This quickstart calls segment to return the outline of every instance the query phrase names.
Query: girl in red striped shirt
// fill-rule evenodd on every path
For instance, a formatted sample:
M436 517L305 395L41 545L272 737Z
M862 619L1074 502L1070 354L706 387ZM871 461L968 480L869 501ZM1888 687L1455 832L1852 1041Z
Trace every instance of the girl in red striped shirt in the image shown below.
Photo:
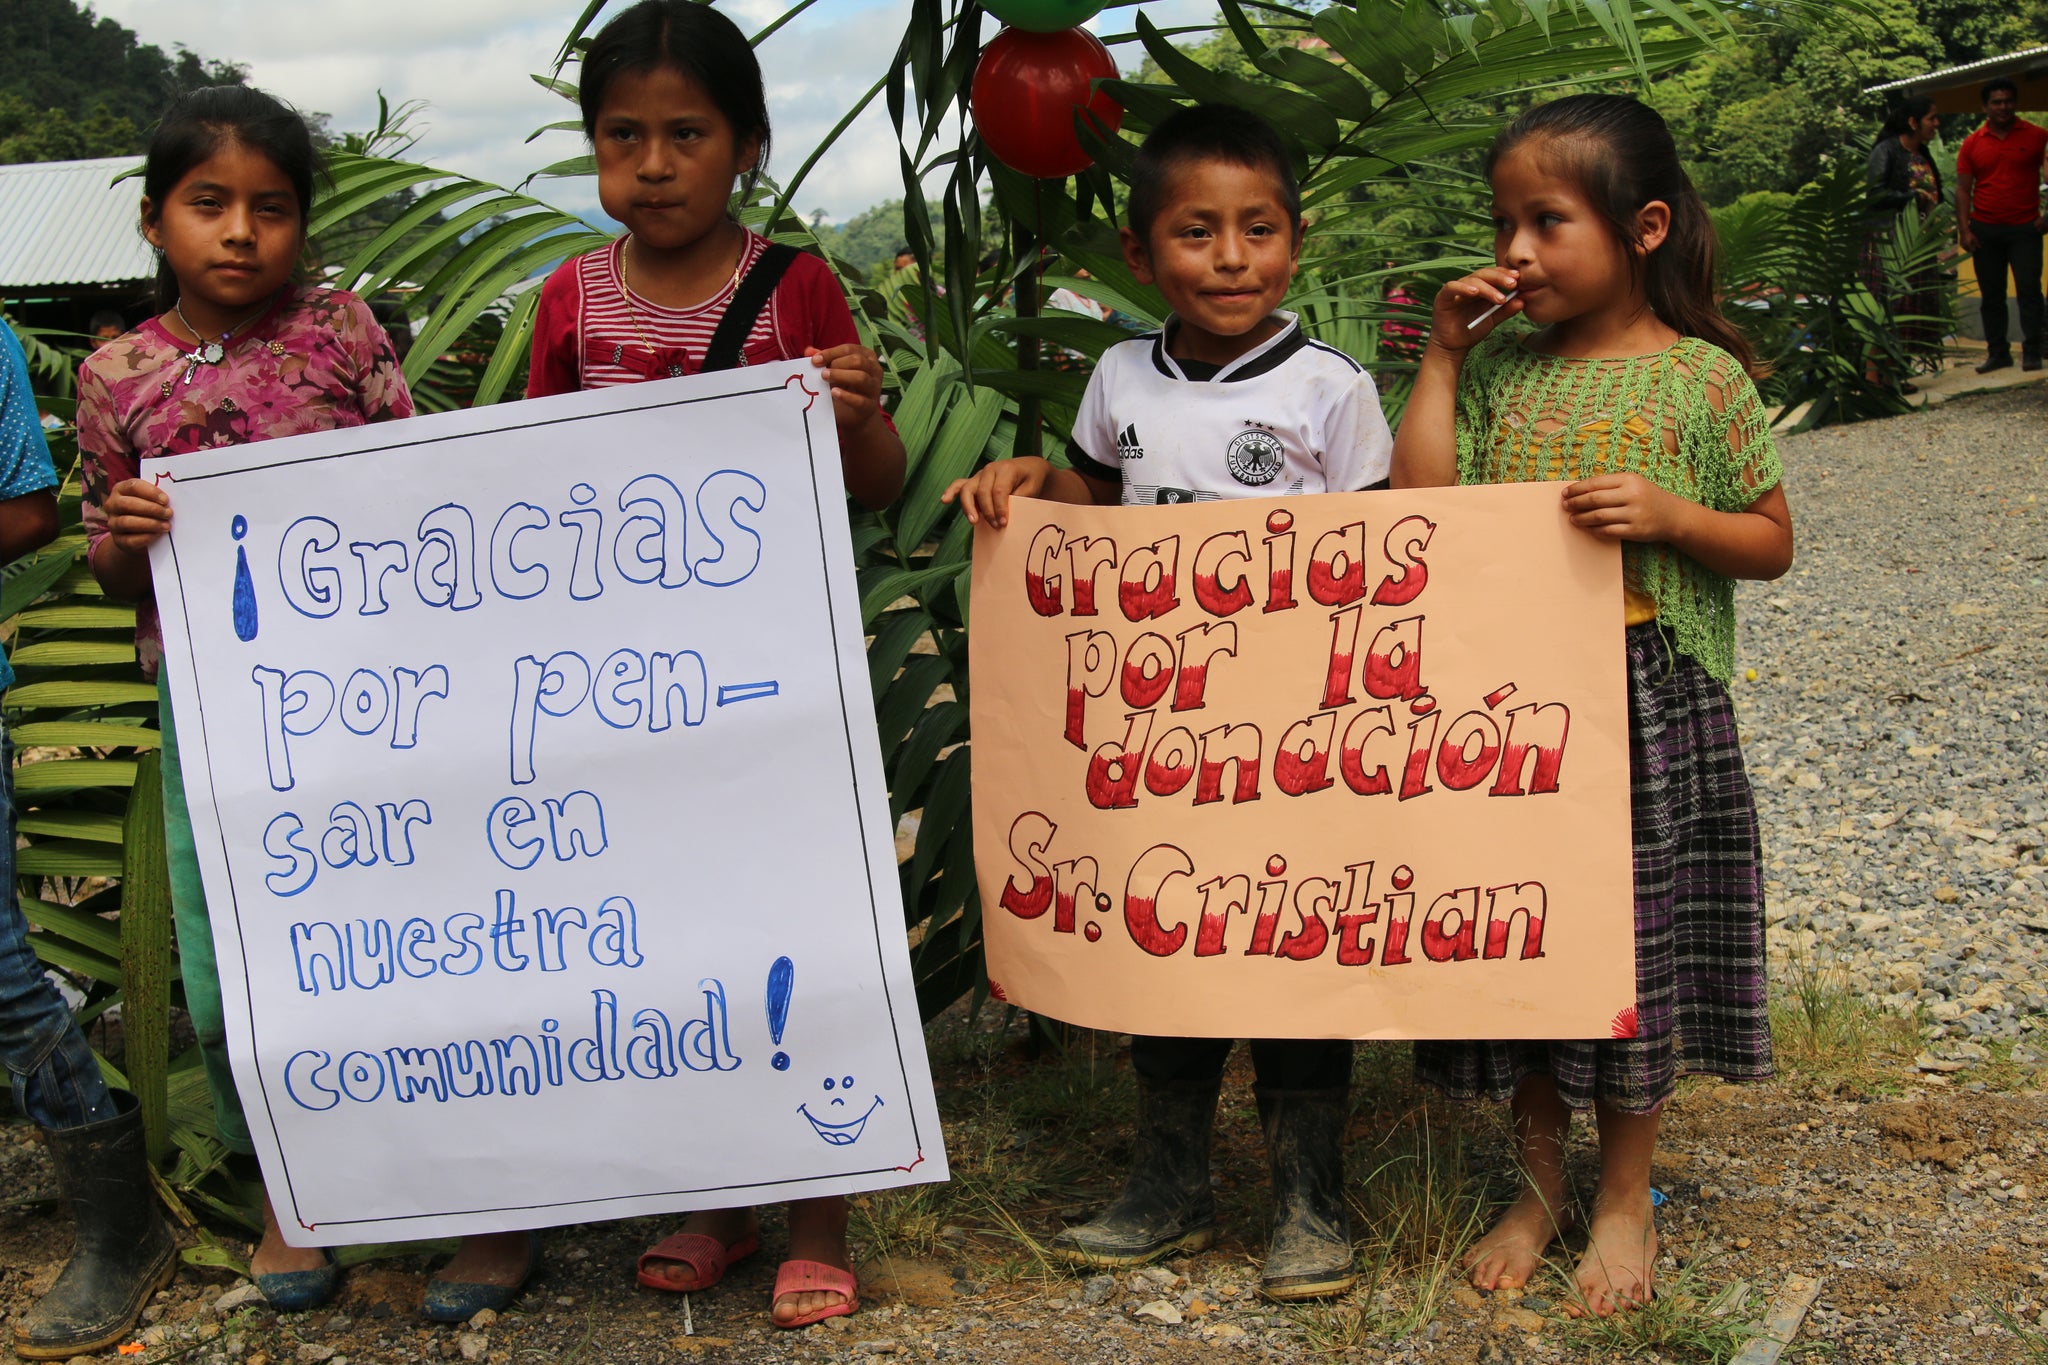
M735 220L728 209L737 182L750 189L768 154L770 131L759 67L744 34L720 12L691 0L643 0L603 27L582 62L580 100L586 132L595 148L601 205L628 230L610 246L567 261L545 282L537 313L527 396L533 397L803 357L811 358L831 390L847 490L865 507L881 508L901 490L904 448L880 406L881 366L875 354L861 345L840 286L821 259L770 243ZM856 1309L856 1283L846 1248L846 1199L835 1194L789 1204L789 1254L776 1280L771 1319L777 1327L799 1327ZM690 1292L708 1289L737 1261L758 1250L760 1221L754 1208L700 1211L639 1259L638 1282L657 1291Z
M822 260L772 243L738 223L728 209L737 182L750 191L768 156L770 130L759 66L743 33L723 14L690 0L642 0L601 29L582 63L579 103L597 157L600 204L628 230L610 246L564 262L545 282L537 312L527 393L533 397L810 356L831 389L847 490L866 508L880 508L896 497L904 476L904 448L880 406L881 366L876 355L861 344L839 283Z

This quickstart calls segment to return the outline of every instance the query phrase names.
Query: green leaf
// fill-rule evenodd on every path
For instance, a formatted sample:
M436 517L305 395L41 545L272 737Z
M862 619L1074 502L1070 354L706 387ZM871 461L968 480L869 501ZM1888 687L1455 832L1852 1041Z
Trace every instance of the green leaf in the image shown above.
M184 1249L180 1254L183 1264L197 1268L223 1270L237 1276L247 1277L249 1273L246 1262L236 1256L225 1246L217 1241L210 1240Z
M69 791L99 787L130 787L135 781L137 763L133 760L98 758L56 759L19 763L14 770L14 783L17 793L36 793Z
M919 789L942 749L954 742L968 722L967 708L957 701L941 701L926 708L920 716L909 737L897 751L889 774L892 816L900 817L916 798Z
M959 367L948 360L938 364L921 367L908 385L892 416L908 456L909 466L906 477L914 475L917 463L926 453L944 415L946 401L962 379Z
M20 896L20 908L30 923L48 934L60 937L77 946L111 960L118 959L120 951L120 933L117 923L74 908L27 896Z
M544 124L529 134L525 141L530 144L549 132L570 132L579 134L583 133L583 123L580 119L563 120Z
M21 877L118 877L121 870L120 851L97 843L65 839L39 839L16 851L16 872Z
M332 190L320 199L308 223L308 235L316 239L331 227L385 198L443 177L441 173L432 168L410 163L336 153L327 158Z
M867 574L862 575L861 613L863 622L871 621L882 611L907 596L929 590L936 584L946 582L964 570L965 565L941 565L920 569L892 569L884 571L870 580Z
M1018 398L1031 397L1077 407L1085 390L1086 375L1049 370L1026 371L1002 370L983 373L981 382L1003 394Z
M539 86L573 103L580 102L577 84L552 77L532 73L529 78ZM594 0L586 12L583 23L587 23L603 6L606 0ZM557 69L567 60L567 48L557 58ZM580 129L580 121L576 126Z
M920 462L919 472L904 501L898 520L898 543L907 548L920 547L939 516L949 511L957 515L957 505L950 510L939 500L952 481L967 476L982 460L990 435L1004 408L1004 395L989 388L980 388L956 401L934 440L930 453Z
M1055 310L1039 316L1027 318L1002 316L985 319L974 329L979 335L1033 336L1095 359L1110 346L1130 339L1133 334L1118 325L1099 319Z
M1255 108L1272 123L1321 150L1335 147L1340 136L1336 119L1324 105L1306 95L1277 86L1252 82L1225 72L1206 69L1164 38L1142 11L1135 16L1135 27L1147 51L1176 86L1200 100Z
M124 1014L124 1059L133 1091L138 1097L151 1160L161 1164L171 1149L167 1092L174 934L170 874L168 866L160 753L152 752L142 757L124 817L120 958L127 1004Z
M161 744L161 735L158 730L141 725L109 721L60 721L22 724L9 727L9 734L19 748L35 747L82 747L103 748L126 747L153 749Z
M585 153L556 161L533 173L534 178L570 178L591 176L597 174L597 162L594 154Z
M101 681L51 681L18 685L8 690L1 705L10 710L37 708L76 708L117 705L139 701L155 702L159 696L156 684Z
M38 642L19 646L10 652L11 663L20 668L65 667L77 665L121 664L134 662L137 656L133 643L96 641L87 639L64 639Z
M969 750L961 747L942 761L929 798L923 807L909 875L912 885L921 885L931 875L935 861L955 829L967 823L969 815L970 787Z
M1146 323L1152 329L1162 324L1166 311L1163 298L1150 286L1142 287L1141 292L1126 293L1100 277L1085 279L1062 275L1047 275L1042 282L1047 290L1067 289L1083 294L1099 303Z
M901 741L930 702L935 691L950 679L954 667L945 657L920 655L912 657L877 706L877 727L885 760Z
M0 586L0 621L13 617L53 587L76 564L81 548L77 543L48 548L33 559L11 567L4 586Z
M16 827L19 833L36 836L54 836L117 844L122 842L122 818L116 814L86 810L54 809L35 809L17 816Z
M15 619L22 629L115 629L133 632L135 622L135 609L129 606L62 605L26 610Z
M121 978L118 963L112 959L80 948L67 941L48 934L30 934L29 941L40 960L62 970L79 974L110 985L119 985ZM113 865L118 872L118 858ZM101 874L68 874L73 875L105 875Z
M475 406L494 404L503 397L506 389L528 357L541 288L527 289L516 301L492 352L492 357L479 381L473 402Z
M971 820L963 819L954 829L941 858L939 883L933 903L933 914L950 917L958 909L961 917L963 938L978 946L981 930Z
M912 648L933 626L932 618L922 610L913 608L887 614L876 623L874 637L866 650L874 699L879 701L909 656Z

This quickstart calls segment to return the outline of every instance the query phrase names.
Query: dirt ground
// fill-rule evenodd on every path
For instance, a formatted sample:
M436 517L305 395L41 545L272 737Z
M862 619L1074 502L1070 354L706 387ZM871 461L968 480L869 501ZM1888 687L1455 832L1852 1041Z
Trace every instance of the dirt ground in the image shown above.
M635 1288L632 1259L669 1227L661 1219L551 1229L543 1267L516 1304L494 1321L435 1328L415 1316L431 1247L353 1265L329 1308L283 1317L249 1302L231 1271L187 1268L152 1308L133 1359L250 1365L440 1361L859 1361L891 1356L1015 1365L1076 1361L1199 1361L1230 1354L1456 1363L1726 1360L1792 1273L1823 1283L1792 1358L1864 1362L2004 1362L2048 1359L2037 1319L2048 1301L2048 1226L2033 1192L2048 1191L2048 1166L2038 1145L2048 1104L2031 1071L1995 1061L1967 1089L1916 1069L1913 1031L1864 1012L1852 997L1808 991L1813 1011L1788 1005L1778 1022L1785 1076L1756 1087L1690 1081L1669 1112L1656 1169L1663 1246L1658 1303L1616 1326L1571 1321L1564 1279L1553 1274L1524 1294L1477 1294L1451 1272L1458 1254L1510 1186L1505 1126L1498 1110L1448 1105L1412 1087L1402 1046L1362 1045L1348 1155L1362 1283L1335 1304L1279 1308L1254 1294L1265 1212L1263 1157L1241 1054L1226 1089L1216 1162L1225 1236L1212 1251L1151 1270L1093 1277L1044 1260L1035 1245L1111 1195L1128 1154L1129 1079L1118 1039L1082 1033L1060 1050L1033 1044L1020 1020L986 1012L976 1024L954 1019L935 1036L935 1058L955 1175L951 1185L864 1196L855 1212L855 1244L864 1259L862 1313L798 1333L774 1332L765 1317L781 1220L770 1211L763 1255L737 1267L719 1289L684 1300ZM18 1121L0 1129L0 1178L12 1193L0 1212L0 1310L12 1317L52 1280L70 1244L38 1148ZM1590 1187L1592 1146L1582 1133L1574 1152L1582 1188Z

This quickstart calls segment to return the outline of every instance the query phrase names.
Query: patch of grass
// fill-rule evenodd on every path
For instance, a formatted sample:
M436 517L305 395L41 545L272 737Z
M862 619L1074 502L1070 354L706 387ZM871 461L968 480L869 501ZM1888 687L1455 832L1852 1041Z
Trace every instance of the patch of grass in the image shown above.
M1582 1345L1598 1349L1601 1359L1655 1358L1725 1365L1759 1329L1752 1317L1766 1308L1742 1281L1711 1291L1704 1281L1705 1261L1695 1259L1671 1277L1659 1279L1652 1302L1603 1318L1590 1316L1565 1320L1564 1333ZM1569 1269L1562 1277L1571 1286Z
M1349 1356L1367 1346L1377 1335L1376 1326L1367 1307L1348 1297L1341 1300L1306 1304L1295 1310L1294 1323L1301 1336L1307 1353L1313 1355Z
M2048 1335L2011 1312L2004 1305L1994 1305L1992 1311L2003 1326L2018 1340L2023 1360L2029 1365L2048 1365Z
M1364 1267L1363 1286L1375 1329L1398 1338L1416 1330L1435 1318L1444 1298L1460 1279L1463 1255L1485 1225L1486 1203L1481 1182L1472 1175L1464 1138L1458 1129L1434 1124L1427 1105L1419 1105L1366 1148L1355 1145L1348 1159L1355 1242ZM1401 1293L1385 1293L1398 1282Z
M1846 968L1829 954L1803 947L1785 955L1773 964L1770 1009L1773 1048L1782 1069L1821 1078L1865 1077L1883 1060L1911 1056L1918 1042L1919 1019L1886 1009L1852 986Z
M2043 1087L2048 1080L2048 1071L2041 1068L2039 1063L2014 1061L2013 1050L2024 1045L2038 1051L2038 1042L2032 1036L2019 1039L1985 1038L1976 1039L1990 1054L1989 1058L1969 1071L1969 1079L1982 1081L1990 1091L2006 1092Z
M1073 1030L1064 1049L1021 1062L1017 1056L1029 1040L1023 1016L1014 1010L987 1010L977 1016L961 1011L934 1025L929 1034L935 1072L942 1082L941 1103L951 1181L872 1193L853 1200L851 1232L870 1254L935 1256L949 1227L1004 1244L1003 1250L983 1247L989 1276L1045 1278L1057 1273L1027 1228L1031 1220L1064 1203L1075 1184L1098 1173L1085 1158L1104 1132L1127 1122L1133 1108L1129 1078L1115 1066L1114 1042L1108 1036Z

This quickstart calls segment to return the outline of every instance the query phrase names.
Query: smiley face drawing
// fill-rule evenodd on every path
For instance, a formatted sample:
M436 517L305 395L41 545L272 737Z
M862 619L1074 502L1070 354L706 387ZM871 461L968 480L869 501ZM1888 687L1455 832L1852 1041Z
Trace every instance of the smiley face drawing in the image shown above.
M806 1104L799 1104L798 1112L804 1116L822 1140L833 1146L850 1145L859 1139L868 1119L884 1103L879 1094L875 1095L866 1110L855 1117L847 1118L855 1078L847 1076L838 1080L827 1076L822 1089L832 1096L825 1106L830 1120L811 1112Z

